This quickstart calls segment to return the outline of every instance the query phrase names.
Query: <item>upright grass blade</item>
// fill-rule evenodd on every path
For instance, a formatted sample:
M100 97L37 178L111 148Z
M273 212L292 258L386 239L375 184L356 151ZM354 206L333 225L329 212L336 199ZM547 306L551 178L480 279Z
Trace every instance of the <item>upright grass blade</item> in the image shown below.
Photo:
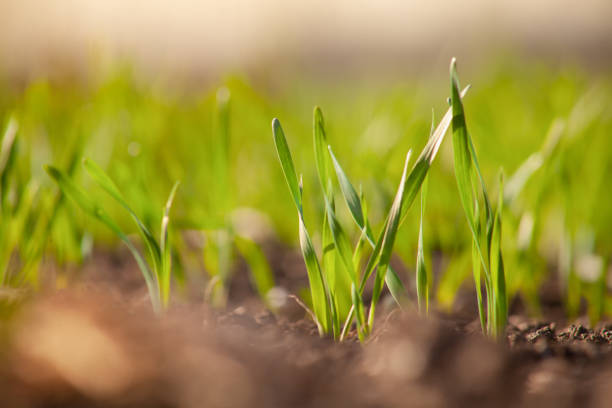
M331 180L331 165L327 150L328 145L326 135L323 115L321 110L318 106L314 108L313 117L313 136L315 160L319 181L324 194L327 200L331 200L333 194Z
M318 261L314 247L305 226L301 214L299 214L299 227L300 245L307 269L311 292L314 313L317 319L316 323L319 329L320 335L329 332L332 322L331 305L327 289L326 289L321 268Z
M494 221L490 252L491 252L491 269L496 303L496 307L495 311L496 315L495 320L496 331L495 335L499 336L503 334L503 330L506 324L508 309L504 266L501 247L502 231L503 199L504 201L503 182L503 173L500 172L499 181L499 192L498 203Z
M272 122L272 127L274 140L277 153L283 172L283 174L287 183L293 200L299 213L302 214L302 205L301 196L295 169L288 145L279 120L275 118Z
M159 284L156 276L153 275L146 262L135 247L128 238L101 207L58 169L52 166L45 166L45 170L49 175L58 185L64 194L69 197L84 211L100 221L115 233L128 247L135 259L144 277L150 296L153 307L156 312L160 311L161 304L159 296Z
M324 215L322 234L322 260L324 275L326 281L329 288L331 313L332 313L334 337L338 339L340 327L339 305L345 303L344 294L341 289L344 285L344 279L337 275L336 266L336 250L329 222L327 210ZM330 205L334 206L333 199Z
M503 187L500 179L500 195L497 214L493 214L473 143L467 129L463 105L459 93L459 87L456 69L456 60L452 59L450 67L452 120L455 174L460 198L472 235L473 249L472 247L474 277L477 290L478 302L481 324L484 328L484 311L483 302L480 290L480 266L484 272L484 277L487 302L487 317L486 322L487 332L494 337L502 333L506 323L507 313L507 299L503 266L503 260L501 254L501 214L503 202ZM478 186L482 195L483 205L479 203Z
M340 259L346 273L352 283L352 287L357 287L359 284L359 280L353 262L353 252L351 248L351 245L346 234L343 230L336 217L331 206L326 199L326 215L332 235L336 251ZM363 304L360 292L351 293L351 298L354 310L363 310ZM360 333L364 327L364 320L358 320Z
M423 184L421 191L421 208L419 228L418 247L417 253L416 274L416 286L419 311L423 314L427 315L428 311L429 289L427 272L424 255L423 230L423 225L424 211L426 203L427 187L427 178Z
M327 154L327 140L323 115L321 110L318 106L313 109L313 144L317 174L326 205L322 234L322 245L323 251L322 255L323 271L324 277L329 287L331 311L332 313L334 337L339 337L340 314L346 301L350 302L347 284L353 280L337 273L336 263L339 255L331 227L335 220L330 219L330 214L334 215L335 207L330 160ZM327 211L330 206L331 212Z
M160 242L161 258L161 269L159 273L160 288L162 304L166 308L169 302L170 286L171 268L172 264L171 247L169 243L168 227L169 225L169 215L179 183L178 181L173 185L165 206L161 224Z
M154 265L154 269L156 269L162 264L162 253L158 244L149 229L144 224L127 203L125 199L115 184L99 165L87 158L83 160L83 162L85 168L88 173L97 184L128 212L138 227L150 252Z
M472 181L472 159L475 154L466 125L464 111L459 92L459 85L456 70L456 60L453 58L450 69L451 77L451 94L453 143L455 174L461 202L468 221L469 227L476 243L476 247L481 260L486 277L490 276L487 259L483 250L480 237L476 230L476 217L473 211L473 207L478 197L474 194L474 189ZM487 198L487 214L490 214L490 209ZM486 219L487 225L489 224L489 219ZM485 195L487 191L483 191Z
M331 326L332 318L331 311L332 307L328 289L326 285L316 253L310 237L308 233L303 219L302 204L302 196L300 184L298 184L296 172L287 142L279 120L275 118L272 122L272 126L273 136L278 157L292 197L296 206L298 214L300 245L307 269L310 284L313 308L320 334L327 333Z
M411 154L410 150L406 157L404 168L400 184L389 213L382 238L382 243L380 246L380 253L377 264L377 271L368 318L368 326L371 331L375 313L375 308L382 290L384 281L391 257L397 231L399 227L402 207L404 203L406 187L413 187L406 184L407 178L408 166Z

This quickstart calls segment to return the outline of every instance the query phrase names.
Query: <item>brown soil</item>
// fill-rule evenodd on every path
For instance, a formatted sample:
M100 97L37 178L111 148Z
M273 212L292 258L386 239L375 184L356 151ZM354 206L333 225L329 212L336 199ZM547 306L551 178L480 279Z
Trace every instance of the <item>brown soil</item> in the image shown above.
M294 320L294 313L274 315L251 302L233 308L231 312L212 311L197 301L174 305L162 318L153 315L140 286L130 283L122 290L101 281L93 273L88 282L31 300L1 327L0 362L0 394L3 407L418 407L466 407L565 406L609 407L612 393L612 325L603 325L591 330L580 324L557 326L553 323L534 322L520 316L511 316L505 340L497 343L481 336L477 321L440 314L424 320L410 312L393 311L378 318L375 331L366 344L361 346L353 337L342 343L320 338L313 323L305 319Z

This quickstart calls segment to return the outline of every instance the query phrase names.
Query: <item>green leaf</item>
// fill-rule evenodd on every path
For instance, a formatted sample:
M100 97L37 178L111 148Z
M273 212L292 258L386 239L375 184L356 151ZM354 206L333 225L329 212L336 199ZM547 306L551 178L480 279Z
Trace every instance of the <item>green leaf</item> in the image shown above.
M407 174L411 151L409 151L407 155L399 187L388 215L386 224L382 238L382 242L378 264L377 274L373 291L368 320L368 325L371 330L375 312L375 306L378 301L389 264L397 232L400 222L401 210L404 203L405 195L407 184Z
M95 182L128 212L138 227L145 240L145 242L151 254L154 264L155 269L162 263L160 247L150 231L144 224L127 203L125 199L115 184L99 165L87 158L83 160L83 164L86 170Z
M404 200L405 204L402 208L401 225L407 216L407 212L415 198L427 173L437 154L449 127L453 116L451 107L446 113L436 128L432 133L426 145L421 152L414 165L410 173L407 184ZM465 96L470 88L468 85L460 94L461 98Z
M172 264L171 249L168 240L169 213L172 206L177 189L180 183L178 181L173 185L165 206L161 224L160 243L160 247L162 256L161 258L160 285L162 305L165 307L168 305L170 292L170 281Z
M312 242L304 224L302 216L298 214L299 222L299 229L300 245L303 257L306 265L310 287L310 291L312 298L313 310L317 319L317 324L321 335L328 332L331 327L332 318L331 311L330 300L319 263Z
M115 233L127 246L136 260L146 282L154 310L159 312L160 308L159 289L157 278L151 272L147 264L138 251L127 237L100 206L58 169L52 166L46 166L44 168L49 175L58 185L64 194L72 199L84 211L91 216L99 220Z
M499 192L498 205L495 217L491 242L491 266L492 278L496 302L496 307L495 334L498 336L502 334L506 324L508 308L504 267L501 244L502 230L503 200L503 173L500 171L499 182Z
M367 219L367 213L365 201L362 193L358 196L352 184L333 153L330 146L329 151L341 189L345 201L353 218L360 229L365 233L365 238L374 250L376 247L372 231ZM406 297L407 291L396 272L389 266L385 280L392 295L397 304L401 306L401 300ZM373 269L374 263L371 269L366 268L366 273L360 285L360 292L363 292L363 288Z
M336 250L339 255L346 272L349 276L352 282L357 283L357 276L354 268L351 245L346 234L339 223L329 202L326 202L326 214Z
M453 57L450 68L451 86L452 124L455 174L461 203L464 209L473 238L475 240L478 253L481 259L482 265L486 276L490 276L488 265L481 246L480 237L476 230L476 218L473 211L473 207L477 198L474 193L472 181L472 158L475 154L466 126L464 111L459 92L459 87L456 69L456 61Z
M365 216L361 203L361 200L332 151L331 147L328 147L329 153L332 159L333 164L342 193L351 214L356 223L362 231L366 229Z
M418 306L421 313L427 314L428 310L428 299L429 295L427 273L424 255L423 230L424 209L426 204L427 184L427 178L423 184L421 191L421 207L418 242L416 273L416 283Z
M272 122L272 127L274 140L277 153L283 172L284 176L289 187L290 192L299 213L302 214L302 203L301 194L294 165L286 139L279 120L275 118Z
M336 253L340 258L341 262L348 277L355 287L359 284L353 261L353 254L351 249L351 245L346 234L339 223L331 206L326 199L326 217L329 223L329 228L331 231L334 243ZM355 310L363 310L363 301L359 292L358 296L352 295L351 297ZM363 321L359 321L359 328L363 328Z
M331 200L332 193L331 174L331 166L327 152L327 140L325 130L324 120L321 109L315 106L313 114L313 137L315 160L319 181L322 189L327 200Z
M316 323L319 329L321 335L330 331L333 319L332 314L331 298L313 245L304 223L302 207L302 185L298 181L293 162L287 142L279 120L275 118L272 122L272 128L275 145L280 163L291 194L298 212L300 246L307 270L310 286L310 291L312 298L313 310L317 320Z

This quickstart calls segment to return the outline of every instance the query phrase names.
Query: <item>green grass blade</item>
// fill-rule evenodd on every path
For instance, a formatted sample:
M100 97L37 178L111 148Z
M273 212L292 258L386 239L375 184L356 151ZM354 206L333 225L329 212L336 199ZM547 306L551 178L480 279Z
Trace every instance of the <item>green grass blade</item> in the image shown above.
M503 196L503 173L500 173L499 180L499 194L497 210L495 216L491 244L491 268L496 304L495 334L498 336L502 335L506 324L508 309L504 265L503 261L501 244L502 234Z
M339 306L352 302L347 296L348 292L347 285L350 285L350 279L346 279L346 276L338 273L336 265L337 261L337 254L331 229L329 223L327 212L325 212L322 233L322 263L324 276L329 288L332 310L334 338L338 338L340 334L341 307ZM331 203L333 209L334 204L333 199Z
M356 223L359 227L362 230L366 229L365 215L361 203L362 201L356 191L352 184L349 180L332 151L331 147L328 147L329 153L331 157L336 174L343 196L351 214Z
M330 200L332 195L331 172L331 166L327 151L327 147L328 145L326 135L323 115L321 109L315 106L313 114L313 136L315 159L316 167L319 180L322 189L327 200Z
M14 117L11 117L9 120L3 135L2 140L0 147L0 174L3 174L11 160L11 155L14 154L14 149L16 138L17 133L19 128L18 123Z
M418 247L417 253L416 276L416 286L419 311L424 314L428 314L428 300L429 296L427 272L424 255L423 230L423 225L424 211L426 203L427 185L427 178L423 184L421 191L421 208L419 228Z
M339 223L329 202L326 202L326 214L329 224L329 228L331 231L335 247L347 274L348 274L352 282L357 283L357 277L354 266L352 257L353 255L350 242L346 234Z
M6 211L8 205L9 188L9 184L12 177L13 170L15 166L18 147L17 133L19 127L17 122L14 118L10 118L3 136L0 148L0 211Z
M284 176L289 187L290 192L299 213L302 214L302 202L300 190L295 169L288 145L282 128L279 120L275 118L272 122L272 127L274 140L277 153L283 172Z
M351 287L352 301L356 316L358 325L358 334L360 341L364 342L364 336L368 334L367 326L365 323L365 314L362 300L359 292L354 284Z
M464 111L459 92L459 87L456 69L456 61L453 57L450 68L451 85L452 125L455 174L461 203L464 209L473 238L475 240L478 253L481 259L482 265L485 272L485 276L490 276L489 271L488 264L484 255L480 241L480 237L476 230L476 218L473 211L473 207L476 200L473 189L472 178L472 157L474 153L466 126Z
M162 253L157 242L148 228L144 224L127 203L123 196L115 184L99 165L87 158L83 160L83 164L86 170L95 182L127 211L135 222L144 238L153 259L154 265L161 265L162 261Z
M339 257L346 273L353 286L359 285L358 278L353 261L353 253L349 239L339 223L331 206L326 199L326 217L329 223L329 228L334 241L335 251ZM363 310L363 301L359 292L357 296L352 294L351 299L356 310ZM358 321L360 330L363 328L363 321Z
M482 293L481 265L481 262L476 241L472 239L471 253L472 257L472 265L473 275L477 297L477 302L479 314L480 321L483 334L486 334L486 316L484 303ZM481 227L478 219L476 227L479 235ZM476 204L476 208L475 212L478 212L478 207Z
M355 189L333 153L330 146L329 151L341 189L344 199L354 220L360 229L365 232L366 239L374 250L376 247L372 231L367 219L367 213L365 201L362 194L358 195ZM396 303L401 306L401 300L406 298L407 291L396 272L389 266L385 281ZM366 272L360 286L362 293L364 285L375 265L371 263L370 268L366 268Z
M312 298L313 310L317 319L317 324L321 335L328 332L331 327L332 317L331 312L330 299L328 295L328 290L325 286L323 275L316 254L315 250L301 215L299 215L299 229L300 245L303 257L306 265L310 287L310 291Z
M400 222L401 210L404 203L406 187L407 187L407 178L408 166L411 154L410 150L407 155L402 176L398 190L396 194L387 219L386 225L382 239L382 243L380 251L380 256L378 262L378 267L368 319L368 325L371 330L375 312L375 307L381 292L384 280L391 257L394 244L397 232Z
M328 332L331 326L333 320L331 312L331 298L311 239L308 233L303 219L302 202L302 191L301 182L299 183L289 148L279 120L275 118L272 122L272 128L274 141L280 163L292 197L298 212L300 246L307 270L314 313L317 319L317 325L321 335Z
M161 224L160 242L161 258L160 284L161 298L163 307L167 307L169 302L171 270L172 264L171 247L169 243L168 229L169 225L169 215L179 183L178 181L173 185L165 206Z
M156 312L160 310L160 304L158 282L141 255L128 238L99 205L77 186L58 169L52 166L45 166L45 170L49 175L58 185L64 194L69 197L84 211L91 216L99 220L115 233L128 247L136 260L147 285L153 307Z
M436 128L432 133L426 145L421 152L412 169L409 176L404 200L405 204L402 208L402 212L400 225L404 222L408 211L414 200L428 171L436 156L448 130L453 116L451 107L446 113ZM470 87L466 86L459 96L462 98L466 95Z

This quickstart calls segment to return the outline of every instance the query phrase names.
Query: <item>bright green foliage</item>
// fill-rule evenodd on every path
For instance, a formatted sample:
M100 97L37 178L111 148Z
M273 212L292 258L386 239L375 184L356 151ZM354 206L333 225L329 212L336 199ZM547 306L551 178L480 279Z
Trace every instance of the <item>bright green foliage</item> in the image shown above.
M25 142L19 134L19 124L13 115L8 122L2 140L0 151L0 288L28 285L36 287L39 285L38 267L47 247L48 240L53 228L64 227L69 234L72 228L63 212L64 201L62 195L43 187L35 180L28 178L27 167L30 163L25 153ZM74 171L77 157L80 147L72 143L67 143L65 155L68 159L67 170L70 174ZM72 253L77 252L72 246ZM58 244L58 249L62 247Z
M268 291L274 287L274 278L270 267L263 253L256 242L235 229L231 221L232 212L235 208L232 177L233 170L230 154L231 145L230 130L230 112L231 92L225 87L220 87L215 94L214 129L214 142L210 148L213 152L212 165L212 173L216 177L209 189L210 195L214 198L211 210L217 222L213 227L208 226L203 230L207 241L203 251L204 263L213 285L209 286L209 292L210 302L217 307L225 307L227 302L228 290L227 286L231 277L232 267L236 252L242 257L249 267L254 288L264 303L274 309L268 301Z
M416 269L416 286L419 311L425 315L428 313L429 303L429 287L427 270L425 262L423 234L423 223L425 206L426 202L427 188L428 183L426 178L421 190L421 208L419 226L419 232L417 256Z
M145 279L153 309L157 312L168 306L170 286L171 259L168 238L169 213L178 184L173 186L164 210L161 227L161 237L158 243L149 230L129 206L114 183L99 166L86 158L83 163L85 168L94 181L128 212L138 227L139 231L143 237L149 251L151 266L145 259L127 236L100 205L78 186L65 174L60 170L52 166L46 166L45 169L49 175L58 185L63 193L74 201L84 212L100 221L114 232L128 247L135 259Z
M366 205L362 194L358 195L330 148L329 155L325 154L327 142L323 117L320 108L316 107L314 111L313 137L316 167L325 203L324 223L322 236L323 252L322 260L323 270L310 240L303 217L302 194L286 139L278 119L273 119L272 126L275 145L282 170L298 212L301 246L309 276L313 309L321 334L331 332L342 340L356 317L358 337L363 340L373 327L376 307L385 284L398 302L406 292L400 279L389 266L399 227L422 185L450 124L451 115L449 110L431 136L428 142L410 171L409 167L411 150L407 155L398 189L378 239L374 240L371 227L367 221ZM335 214L333 185L330 173L333 165L342 194L352 217L360 231L360 238L354 248ZM366 321L362 297L366 283L374 271L376 271L372 297ZM359 271L364 243L369 243L373 249L363 273ZM348 317L341 313L346 307L346 298L351 301ZM351 284L347 285L338 285L342 277ZM337 268L338 264L343 265L340 269L344 275ZM341 328L338 322L344 322Z
M459 93L459 87L454 58L450 65L453 142L455 173L461 202L472 234L473 244L473 268L482 330L492 336L498 336L503 333L507 318L507 298L501 246L501 218L503 202L503 189L500 177L500 191L497 211L493 214L474 147L467 128L463 106ZM480 287L481 283L481 264L484 275L487 313L485 318L483 301Z
M303 216L311 232L321 233L312 239L333 300L328 306L335 320L328 331L338 337L359 319L353 308L352 279L336 249L320 188L327 194L330 168L334 194L327 195L331 209L351 244L353 268L359 276L362 299L370 299L361 290L367 273L369 289L375 281L377 259L368 262L382 235L404 164L404 153L421 143L429 130L430 108L447 109L445 101L431 92L448 83L424 73L391 79L379 76L325 81L299 72L280 76L270 71L273 83L229 75L221 84L189 82L188 88L175 81L142 81L130 67L125 66L84 82L75 83L34 78L16 86L7 78L0 78L0 115L5 136L9 117L19 127L13 137L2 136L0 167L0 268L4 291L23 286L62 287L77 264L118 239L103 223L83 222L84 212L75 212L42 169L43 163L53 163L66 177L89 191L92 179L77 172L83 155L93 159L109 172L135 213L160 244L159 227L169 188L176 179L183 180L171 221L172 283L179 290L193 285L202 290L202 273L209 274L208 299L223 307L235 259L240 256L250 264L252 286L262 298L273 282L270 268L262 267L262 250L243 251L242 237L259 245L267 240L296 246L294 199L280 200L287 188L269 143L269 118L273 112L282 117L285 130L291 129L290 141L295 164L304 174ZM586 71L577 66L546 66L514 57L472 67L470 74L479 81L469 98L469 131L478 147L479 166L490 190L492 219L498 211L496 173L500 167L508 169L500 221L507 300L520 296L530 315L541 316L539 288L557 274L569 318L587 311L593 322L612 315L610 273L612 198L610 192L612 77L607 71ZM484 328L487 324L486 273L479 250L487 245L472 239L472 228L456 228L465 211L457 198L451 144L440 147L439 163L426 173L430 189L423 224L423 254L429 271L430 308L451 310L460 287L477 277ZM419 211L407 212L411 193L408 187L402 211L395 243L393 264L417 265ZM95 194L95 200L122 231L135 231L133 219L109 193ZM322 173L312 163L313 128L328 132L341 168L331 155L316 153L314 164L325 163ZM242 229L233 211L244 208L268 216L268 230ZM478 234L494 236L495 224L487 225L486 207L476 174L478 211L471 207ZM303 114L314 99L324 105L333 122L311 128L312 116ZM407 301L400 279L389 266L383 283L398 302ZM153 268L146 237L142 238L142 251ZM439 122L451 126L451 111ZM434 262L428 262L428 249L435 249ZM363 313L367 323L370 304L366 302ZM325 140L317 151L329 149ZM428 167L420 164L415 175Z
M333 323L338 320L331 314L334 309L332 305L332 301L327 284L322 272L317 255L303 218L302 193L302 188L298 181L290 151L282 128L279 120L275 118L272 122L272 128L275 146L283 172L285 178L298 213L300 247L303 255L307 270L310 286L310 291L313 311L320 334L328 333L333 330Z

